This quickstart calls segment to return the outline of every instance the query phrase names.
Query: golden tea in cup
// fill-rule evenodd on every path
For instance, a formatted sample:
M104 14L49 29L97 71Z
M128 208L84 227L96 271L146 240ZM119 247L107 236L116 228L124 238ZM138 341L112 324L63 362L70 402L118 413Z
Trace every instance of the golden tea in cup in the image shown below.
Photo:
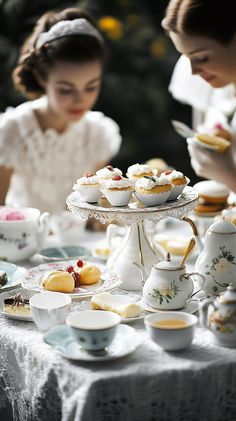
M159 320L152 324L153 327L167 329L180 329L189 326L189 325L185 320L181 319L162 319L164 320Z

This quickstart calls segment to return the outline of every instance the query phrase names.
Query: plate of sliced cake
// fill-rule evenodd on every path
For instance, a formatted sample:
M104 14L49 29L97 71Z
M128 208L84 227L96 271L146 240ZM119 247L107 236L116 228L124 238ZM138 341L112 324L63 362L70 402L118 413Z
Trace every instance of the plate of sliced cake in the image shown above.
M7 291L0 294L0 314L12 319L24 321L33 321L30 310L29 301L32 295L33 295L37 292L33 291L28 291L22 288L18 288L12 291Z

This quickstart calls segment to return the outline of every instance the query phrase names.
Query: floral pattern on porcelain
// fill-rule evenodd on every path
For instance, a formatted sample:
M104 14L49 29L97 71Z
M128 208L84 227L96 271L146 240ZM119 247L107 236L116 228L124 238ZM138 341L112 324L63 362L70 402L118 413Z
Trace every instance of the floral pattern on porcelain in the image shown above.
M151 294L150 292L149 294L153 299L158 301L159 299L159 304L162 304L165 300L167 304L168 303L175 297L180 290L175 281L173 281L169 284L171 285L167 288L154 288Z
M213 331L217 331L221 333L233 333L236 329L236 310L231 311L233 310L227 309L229 310L226 310L224 314L223 314L217 310L212 312L210 315L209 320L209 326Z
M212 287L212 293L215 294L219 292L223 288L225 289L229 284L230 283L223 282L219 282L216 277L217 272L220 276L226 269L227 271L230 269L230 265L236 265L235 258L230 251L226 250L226 246L221 246L219 247L220 251L220 254L211 259L211 263L207 264L205 268L208 269L205 273L206 276L211 276L212 279L214 283ZM233 273L232 271L232 275L233 277Z

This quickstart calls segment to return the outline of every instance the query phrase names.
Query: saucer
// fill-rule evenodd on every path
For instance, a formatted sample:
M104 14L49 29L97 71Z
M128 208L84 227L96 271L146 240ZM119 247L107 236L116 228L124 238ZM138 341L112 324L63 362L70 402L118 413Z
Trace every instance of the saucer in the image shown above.
M30 313L25 315L21 315L13 314L8 313L3 310L4 305L4 301L5 299L10 297L15 294L20 293L25 296L29 298L37 292L30 292L22 288L18 288L13 290L1 293L0 296L0 314L3 315L8 318L16 320L33 322L33 320Z
M84 259L91 255L91 251L86 248L81 246L75 246L71 245L73 246L55 247L51 247L42 249L38 254L41 257L46 261L54 261L70 259Z
M187 302L185 306L183 308L179 309L178 310L174 309L173 310L174 311L183 311L192 314L196 313L199 309L199 303L197 300L193 300L188 302ZM173 311L170 309L161 310L153 307L146 303L145 299L143 298L136 304L138 304L145 310L149 312L154 312L152 313L166 311Z
M55 327L43 336L44 342L54 348L65 358L76 361L98 362L112 360L126 356L133 352L141 343L141 338L132 327L125 325L118 325L116 335L110 346L103 350L90 352L82 349L75 340L69 326L64 325L60 325Z
M0 261L0 270L6 272L8 278L7 282L4 286L0 287L0 292L5 291L12 289L17 286L21 284L21 279L24 277L27 272L23 267L18 266L14 264L3 261Z

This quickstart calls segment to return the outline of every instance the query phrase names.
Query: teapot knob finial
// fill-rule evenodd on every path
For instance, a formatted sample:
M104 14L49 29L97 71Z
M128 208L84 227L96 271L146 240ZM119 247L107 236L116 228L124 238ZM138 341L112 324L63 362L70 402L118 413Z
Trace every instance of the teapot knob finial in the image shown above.
M166 257L166 261L170 262L171 260L171 256L169 252L168 252Z

